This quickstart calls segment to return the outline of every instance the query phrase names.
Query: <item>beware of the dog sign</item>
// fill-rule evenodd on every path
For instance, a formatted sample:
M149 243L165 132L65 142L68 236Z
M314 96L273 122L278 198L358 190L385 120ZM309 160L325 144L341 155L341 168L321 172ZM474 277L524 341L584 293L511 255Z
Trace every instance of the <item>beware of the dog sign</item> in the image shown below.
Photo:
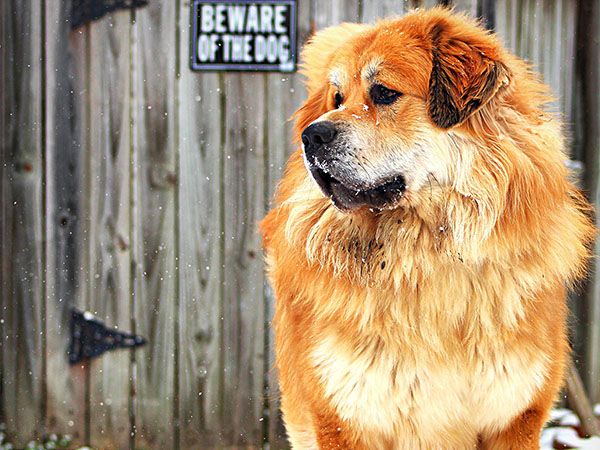
M192 22L191 67L195 70L266 70L290 72L295 70L296 54L296 0L219 0L215 1L201 0L192 0Z

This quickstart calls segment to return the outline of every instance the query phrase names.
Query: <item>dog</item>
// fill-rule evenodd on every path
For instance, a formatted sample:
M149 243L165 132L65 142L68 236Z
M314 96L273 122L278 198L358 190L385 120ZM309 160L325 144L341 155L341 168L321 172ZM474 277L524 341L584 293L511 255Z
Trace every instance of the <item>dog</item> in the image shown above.
M301 52L308 96L295 115L296 140L302 145L290 158L273 207L261 223L268 276L277 300L273 324L283 418L292 449L413 450L538 450L540 432L561 386L568 353L566 291L584 275L594 233L589 204L567 179L566 158L559 119L542 111L550 96L526 63L504 50L498 39L472 19L441 7L367 24L343 24L316 32Z

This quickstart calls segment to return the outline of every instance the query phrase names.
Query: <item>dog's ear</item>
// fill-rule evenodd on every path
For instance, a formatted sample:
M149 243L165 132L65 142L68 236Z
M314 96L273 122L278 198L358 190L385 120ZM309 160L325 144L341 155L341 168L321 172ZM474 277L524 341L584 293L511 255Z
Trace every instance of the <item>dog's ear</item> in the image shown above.
M464 122L468 117L486 104L498 91L502 87L509 84L509 70L498 60L497 49L492 45L486 45L485 39L480 43L471 36L456 36L442 24L436 24L430 32L432 43L432 59L433 63L429 83L429 90L427 104L428 112L433 122L441 128L446 129ZM489 35L484 35L488 42L492 40Z

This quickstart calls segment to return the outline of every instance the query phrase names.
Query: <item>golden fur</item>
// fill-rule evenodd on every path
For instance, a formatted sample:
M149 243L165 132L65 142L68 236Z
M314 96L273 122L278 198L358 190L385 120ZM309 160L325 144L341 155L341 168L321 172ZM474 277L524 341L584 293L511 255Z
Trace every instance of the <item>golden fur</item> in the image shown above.
M582 275L594 229L588 218L588 206L568 180L559 121L541 110L548 100L546 91L522 61L504 51L495 37L464 16L438 8L366 25L344 24L317 32L302 51L309 98L296 114L297 139L310 124L326 122L344 130L340 147L353 149L343 159L346 171L370 188L393 170L406 178L406 189L400 199L382 207L337 208L310 177L300 148L290 159L273 208L261 224L267 256L268 273L277 299L274 323L283 415L293 449L444 449L529 450L539 448L539 433L560 387L567 354L565 288ZM391 105L374 104L368 92L374 82L403 94ZM344 104L335 109L336 92Z

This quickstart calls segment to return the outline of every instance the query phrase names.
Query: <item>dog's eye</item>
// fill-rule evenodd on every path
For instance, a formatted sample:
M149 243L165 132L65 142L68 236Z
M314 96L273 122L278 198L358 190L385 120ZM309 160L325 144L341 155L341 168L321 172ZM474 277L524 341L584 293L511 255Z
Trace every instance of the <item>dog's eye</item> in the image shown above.
M387 88L380 84L376 84L371 87L370 92L370 96L374 104L379 105L387 105L392 103L398 98L402 95L402 93Z
M343 96L338 92L337 91L334 97L334 101L335 107L336 109L340 107L343 102Z

